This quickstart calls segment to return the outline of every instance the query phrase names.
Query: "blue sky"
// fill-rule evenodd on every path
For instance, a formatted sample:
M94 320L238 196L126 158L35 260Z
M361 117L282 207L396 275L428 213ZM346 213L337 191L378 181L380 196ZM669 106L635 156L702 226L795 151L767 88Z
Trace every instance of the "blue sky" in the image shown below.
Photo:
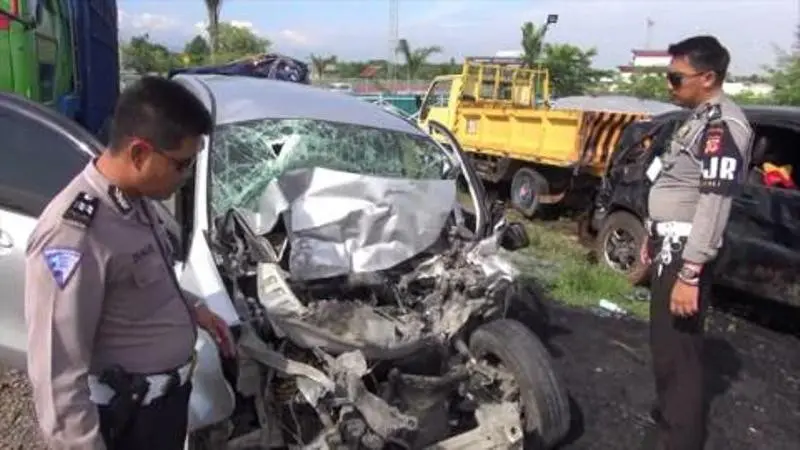
M548 33L547 40L555 42L568 42L584 47L594 46L598 49L597 66L608 68L628 63L631 48L642 48L646 41L646 20L652 17L651 48L661 48L691 34L708 33L718 36L732 53L732 72L738 74L758 72L761 66L775 61L775 46L786 48L791 46L794 32L800 20L800 0L433 0L399 0L399 36L409 40L412 46L440 45L444 50L440 60L479 55L491 55L500 50L519 49L520 25L525 21L543 22L549 12L559 14L559 23ZM389 0L224 0L221 18L248 27L271 40L276 50L304 59L311 54L333 54L345 59L385 58L389 56ZM152 38L178 49L198 31L206 17L204 0L118 0L122 37L148 32Z

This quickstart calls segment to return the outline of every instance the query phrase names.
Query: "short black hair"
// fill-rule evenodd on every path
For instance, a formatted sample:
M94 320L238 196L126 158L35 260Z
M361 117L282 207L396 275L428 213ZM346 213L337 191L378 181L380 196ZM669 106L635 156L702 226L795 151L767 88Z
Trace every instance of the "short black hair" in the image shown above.
M167 151L178 149L186 138L210 134L213 127L213 120L208 110L194 94L178 82L164 78L153 76L146 76L139 79L120 94L111 123L109 144L112 152L121 149L130 138L137 137L147 140L160 150Z
M717 81L720 85L726 77L730 59L729 51L714 37L705 35L691 37L669 46L668 51L669 55L673 57L686 57L690 65L697 70L702 72L706 72L710 71L716 74Z

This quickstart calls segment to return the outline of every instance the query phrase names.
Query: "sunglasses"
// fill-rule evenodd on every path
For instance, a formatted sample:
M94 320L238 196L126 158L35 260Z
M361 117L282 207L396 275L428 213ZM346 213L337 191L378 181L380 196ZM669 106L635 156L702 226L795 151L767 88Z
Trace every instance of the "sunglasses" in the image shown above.
M178 158L174 158L166 153L158 150L154 151L169 161L176 171L183 172L193 167L196 161L196 155L189 158L180 159Z
M666 76L669 83L673 88L678 88L682 86L686 79L692 78L704 75L706 72L700 72L691 74L687 74L678 72L668 72Z
M197 159L197 155L187 158L175 158L167 152L158 149L148 142L143 140L139 139L138 144L161 156L169 162L177 172L183 172L193 167Z

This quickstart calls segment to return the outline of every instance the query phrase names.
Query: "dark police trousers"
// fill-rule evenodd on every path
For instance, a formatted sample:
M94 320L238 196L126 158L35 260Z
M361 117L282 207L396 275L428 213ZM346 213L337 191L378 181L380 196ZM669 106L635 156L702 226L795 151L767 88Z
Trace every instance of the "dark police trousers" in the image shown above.
M98 406L100 415L100 429L109 450L182 450L184 446L188 423L188 406L192 383L188 382L183 385L175 387L161 397L157 398L147 405L138 407L132 414L127 425L121 433L112 440L110 435L113 424L113 417L107 406Z
M679 251L673 251L670 263L663 266L661 274L658 274L658 260L662 239L657 236L650 236L650 254L653 261L651 285L650 326L650 342L656 386L657 400L656 413L658 450L702 450L705 442L705 415L703 353L705 317L710 300L713 271L713 263L706 264L701 275L699 286L698 314L684 318L670 313L670 300L672 290L683 262Z

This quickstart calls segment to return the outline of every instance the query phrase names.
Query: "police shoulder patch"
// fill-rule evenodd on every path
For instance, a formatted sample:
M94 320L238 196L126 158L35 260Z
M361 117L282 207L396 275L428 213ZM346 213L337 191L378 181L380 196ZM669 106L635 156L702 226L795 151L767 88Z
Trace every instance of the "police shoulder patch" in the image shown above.
M702 154L699 155L701 174L699 189L701 193L710 193L726 196L734 194L741 184L744 168L743 160L730 132L724 122L712 124L707 128Z
M84 192L79 192L78 194L64 213L63 218L68 221L83 227L88 227L91 223L96 213L99 202L98 198Z
M81 253L75 249L65 248L48 248L43 250L43 254L46 264L59 288L63 289L68 283L78 266L82 257Z
M705 145L703 153L706 155L711 155L719 153L721 147L724 130L721 126L712 125L706 132L706 138Z
M122 214L126 214L130 212L132 208L131 204L126 195L117 186L111 185L108 190L108 193L112 201Z
M707 119L710 121L716 121L721 119L722 115L721 106L718 104L713 104L708 106L707 113Z

